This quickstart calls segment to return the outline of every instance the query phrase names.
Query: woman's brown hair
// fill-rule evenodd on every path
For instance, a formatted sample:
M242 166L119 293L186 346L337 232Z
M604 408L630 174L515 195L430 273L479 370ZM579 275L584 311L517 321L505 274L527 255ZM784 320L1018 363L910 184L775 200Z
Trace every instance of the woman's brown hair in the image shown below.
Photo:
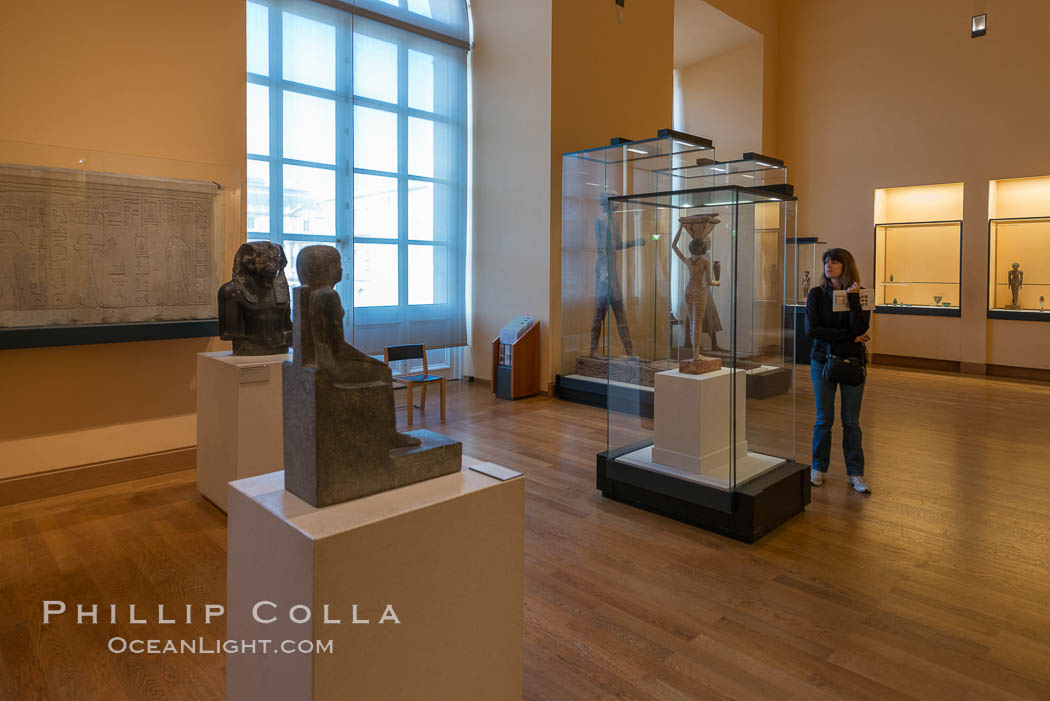
M829 259L833 261L838 262L844 267L840 279L841 289L847 289L855 283L859 285L861 281L858 267L852 255L847 249L841 248L830 248L825 251L822 256L822 263L821 274L819 280L819 285L829 290L831 289L831 282L825 276L823 270L823 266Z

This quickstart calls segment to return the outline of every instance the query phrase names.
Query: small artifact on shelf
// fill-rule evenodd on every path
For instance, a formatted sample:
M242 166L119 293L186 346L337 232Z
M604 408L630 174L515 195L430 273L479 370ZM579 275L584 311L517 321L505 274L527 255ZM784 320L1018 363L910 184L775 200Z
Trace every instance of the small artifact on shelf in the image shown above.
M344 308L334 286L343 277L339 252L332 246L316 245L302 248L295 263L302 286L294 289L294 360L284 362L283 378L285 490L319 508L460 471L463 448L459 442L423 429L400 434L396 428L392 375L390 367L347 343L343 335Z
M801 283L802 289L802 295L804 298L808 296L811 284L810 275L810 271L805 269L802 279Z
M1008 272L1008 285L1011 291L1012 299L1011 304L1007 305L1007 309L1019 309L1019 294L1023 284L1023 271L1020 270L1019 263L1014 262Z
M933 300L934 298L934 306L939 306L943 297L940 295L934 295Z
M942 306L946 307L950 307L952 303L948 302L944 302L943 301Z
M889 278L890 282L893 282L894 280L894 275L892 274L891 273Z
M898 301L897 298L894 298L892 304L894 305L898 305Z
M218 310L220 339L232 341L234 356L253 356L286 354L292 341L292 328L287 280L284 271L287 261L282 248L274 243L264 241L241 244L235 255L231 280L218 289Z
M1039 300L1040 306L1040 311L1045 311L1045 306L1044 308L1045 302L1045 296L1040 296Z

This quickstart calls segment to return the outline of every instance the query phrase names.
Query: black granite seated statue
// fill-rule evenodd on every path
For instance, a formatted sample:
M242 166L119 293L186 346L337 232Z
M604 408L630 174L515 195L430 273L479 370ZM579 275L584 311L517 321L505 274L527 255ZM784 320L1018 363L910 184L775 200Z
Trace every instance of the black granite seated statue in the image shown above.
M288 287L284 271L287 261L281 246L268 242L252 242L241 245L234 258L232 280L221 286L218 292L218 302L220 337L233 342L233 354L248 356L286 354L292 339L292 331Z
M343 333L344 308L334 286L343 277L339 252L331 246L314 245L300 250L296 264L301 286L294 289L294 359L284 364L283 381L285 473L285 489L317 507L328 505L459 471L462 453L460 443L424 429L405 433L397 432L391 369L384 363L364 353L345 341Z

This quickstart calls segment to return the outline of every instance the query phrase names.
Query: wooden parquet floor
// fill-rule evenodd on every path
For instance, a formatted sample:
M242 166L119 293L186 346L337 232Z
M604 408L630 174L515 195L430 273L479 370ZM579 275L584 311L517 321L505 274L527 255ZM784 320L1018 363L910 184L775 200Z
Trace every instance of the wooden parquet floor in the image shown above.
M447 424L438 424L436 403L417 427L436 429L463 441L465 453L522 470L527 476L525 576L525 698L539 700L614 699L679 701L697 699L1050 699L1050 386L964 376L872 368L862 414L871 498L846 489L837 426L831 477L804 513L752 546L739 543L601 498L594 488L594 454L605 448L606 418L601 410L541 397L514 402L495 401L486 385L450 383ZM174 625L79 625L69 616L42 627L41 600L165 603L171 611L225 600L225 517L196 493L193 470L0 508L0 699L219 699L224 697L223 655L113 655L105 649L110 636L222 638L223 620ZM795 443L805 462L813 411L807 376L801 373Z

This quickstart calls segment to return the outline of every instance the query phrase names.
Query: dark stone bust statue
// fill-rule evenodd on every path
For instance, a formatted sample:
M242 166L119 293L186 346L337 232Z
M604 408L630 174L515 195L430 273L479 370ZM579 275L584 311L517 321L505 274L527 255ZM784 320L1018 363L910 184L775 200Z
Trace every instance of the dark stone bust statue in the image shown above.
M218 292L220 338L233 341L233 355L273 355L287 353L292 341L292 329L288 286L284 271L287 261L281 246L268 242L253 242L242 244L235 255L232 280L221 286Z

